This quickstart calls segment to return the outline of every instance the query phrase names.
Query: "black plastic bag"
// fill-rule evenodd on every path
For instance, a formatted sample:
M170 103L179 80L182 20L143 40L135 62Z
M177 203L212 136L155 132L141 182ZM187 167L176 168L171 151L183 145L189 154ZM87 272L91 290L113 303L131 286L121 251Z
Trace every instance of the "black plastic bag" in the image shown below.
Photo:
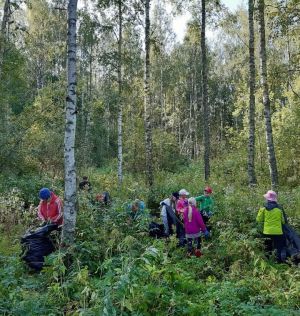
M44 257L48 255L53 252L55 248L53 243L49 237L51 232L58 229L58 225L54 224L49 224L39 228L33 232L27 232L21 239L21 244L23 252L21 256L24 261L28 264L28 266L37 271L41 270L44 264Z

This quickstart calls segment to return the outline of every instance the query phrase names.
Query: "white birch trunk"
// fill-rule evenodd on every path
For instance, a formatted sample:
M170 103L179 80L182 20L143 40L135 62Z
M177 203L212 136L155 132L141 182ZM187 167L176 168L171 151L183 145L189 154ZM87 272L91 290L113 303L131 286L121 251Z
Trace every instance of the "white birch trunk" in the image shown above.
M62 242L67 245L74 242L74 234L75 236L77 198L76 193L76 177L75 154L75 142L76 120L76 31L77 9L77 0L69 0L68 9L68 66L67 71L68 89L68 93L66 101L66 113L64 151L65 175L64 213L64 222L62 234Z
M271 116L270 105L269 90L267 76L267 57L266 53L265 32L264 7L265 7L264 0L259 0L258 5L259 22L260 44L260 59L261 77L261 81L263 89L263 98L264 110L266 133L266 138L269 166L271 181L272 190L276 190L278 186L278 177L277 164L274 145L273 138Z
M123 164L123 156L122 151L123 153L122 139L123 134L122 132L123 116L122 83L122 22L122 2L123 1L119 0L118 4L119 26L119 31L118 52L118 59L119 57L118 66L118 85L119 101L118 122L118 176L118 183L120 188L122 186L123 178L123 172L122 168Z
M203 130L204 152L204 177L206 181L209 179L210 173L210 132L209 127L210 129L209 118L208 98L207 89L207 69L206 46L206 6L206 0L201 0L202 7L201 12L202 19L201 28L201 42L202 76L202 91L203 113Z
M252 186L257 183L255 172L255 66L254 43L254 0L248 0L248 12L249 34L249 128L248 151L248 177L249 185Z
M149 186L152 187L154 181L153 174L152 148L152 133L150 109L150 66L150 6L150 0L146 0L145 3L145 48L144 81L144 113L145 131L146 163L146 167L147 181Z

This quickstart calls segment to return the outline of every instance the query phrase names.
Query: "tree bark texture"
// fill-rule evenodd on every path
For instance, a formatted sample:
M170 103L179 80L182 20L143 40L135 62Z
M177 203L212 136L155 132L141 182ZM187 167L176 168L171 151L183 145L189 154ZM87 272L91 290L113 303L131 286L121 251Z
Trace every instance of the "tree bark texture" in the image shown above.
M201 0L202 7L201 10L202 21L201 30L201 48L202 70L202 93L203 115L203 123L204 157L204 177L206 181L209 179L210 173L210 141L209 118L208 98L207 91L207 68L206 47L206 43L205 39L206 33L205 29L206 25L206 13L205 0Z
M122 138L123 134L122 130L123 118L123 113L122 90L122 28L123 24L122 17L122 0L118 0L118 7L119 29L118 52L118 95L119 99L118 120L118 174L118 183L120 188L122 186L123 178L123 144Z
M4 55L5 47L5 42L7 41L8 35L8 24L10 17L11 13L10 6L10 0L5 0L3 10L3 18L1 24L0 44L0 79L1 77L2 71L2 67Z
M146 168L147 182L150 187L152 187L154 181L153 172L152 146L152 132L151 119L150 88L150 15L149 17L150 11L150 0L145 0L145 51L144 74L144 113L145 135L145 139L146 161Z
M249 128L248 151L248 180L250 186L255 185L257 182L255 171L255 64L254 45L255 41L254 34L254 0L248 0L248 12L249 34L249 118L248 116L249 122Z
M278 175L276 158L274 144L273 139L271 117L270 104L268 83L267 76L267 59L265 37L265 32L264 9L264 0L259 0L258 3L259 26L260 42L260 62L261 78L261 82L263 89L263 99L264 111L266 134L267 151L268 153L269 167L271 179L271 186L274 191L278 186Z
M66 116L65 129L64 152L65 174L64 214L64 222L62 236L63 243L70 244L74 242L75 229L76 223L76 206L77 202L76 189L76 176L75 153L75 148L76 114L76 31L77 9L77 0L69 0L68 9L68 62L67 71L68 93L66 101Z

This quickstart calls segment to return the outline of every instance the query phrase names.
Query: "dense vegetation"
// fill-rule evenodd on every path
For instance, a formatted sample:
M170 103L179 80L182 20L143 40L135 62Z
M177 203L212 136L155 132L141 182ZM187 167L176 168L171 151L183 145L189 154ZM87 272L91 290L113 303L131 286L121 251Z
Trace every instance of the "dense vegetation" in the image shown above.
M147 223L128 224L124 206L125 200L137 196L144 197L148 194L138 178L126 179L129 194L117 193L114 173L107 169L102 172L91 170L91 179L96 189L104 186L113 193L113 206L108 209L94 209L86 195L80 195L80 208L76 238L76 242L72 248L58 251L48 257L47 266L40 274L31 274L19 258L20 251L19 240L25 229L33 224L34 212L22 210L24 200L16 191L5 196L6 206L12 216L10 225L2 226L1 251L1 272L0 281L1 314L6 315L125 315L285 315L299 315L300 272L297 266L284 264L278 265L274 259L266 259L262 250L259 228L254 221L258 209L262 202L262 187L250 191L237 179L220 180L218 170L214 170L212 182L216 193L217 210L213 220L213 230L211 240L204 241L202 258L188 258L185 250L176 248L176 239L172 237L169 242L149 238L147 232ZM200 164L194 164L180 170L179 174L163 173L157 174L160 186L156 188L155 198L157 202L168 193L181 185L191 189L192 194L198 193L203 184L200 180ZM281 200L295 227L300 228L299 214L300 200L300 190L287 188L280 191Z
M250 186L247 170L249 127L248 11L241 6L235 13L230 12L218 1L206 1L207 25L213 34L206 42L207 68L203 68L203 43L200 1L152 1L150 40L148 123L144 117L144 67L143 34L144 2L136 0L108 1L84 1L78 12L77 62L76 155L77 177L88 175L93 187L92 194L78 193L78 209L75 242L70 248L62 247L48 257L42 273L33 273L20 259L20 239L27 229L34 228L40 224L36 218L37 194L40 187L48 187L64 198L64 123L67 67L66 58L67 1L45 0L1 0L0 68L0 315L300 315L300 270L295 264L276 264L275 258L266 258L263 249L260 226L255 223L257 208L263 204L262 194L271 187L264 115L264 91L259 70L258 9L256 2L254 10L255 110L252 117L255 121L254 166L257 183ZM279 177L278 194L293 227L300 232L300 150L299 1L259 0L265 3L267 65L271 122ZM124 211L126 203L136 198L144 199L154 217L159 214L159 202L173 191L185 188L193 195L199 194L207 183L213 187L216 204L211 239L203 241L203 256L188 258L184 249L177 249L175 238L156 240L147 236L148 221L130 224ZM175 13L190 12L190 19L183 42L176 42L172 26L172 16L167 8L171 2ZM151 127L154 182L150 188L146 180L145 128ZM123 144L123 183L118 182L117 166L119 121L121 116ZM202 157L206 149L204 125L209 121L210 177L204 182L205 167ZM97 192L109 191L113 201L110 207L97 208L92 202ZM208 121L204 116L203 93L203 69L207 69L206 78Z

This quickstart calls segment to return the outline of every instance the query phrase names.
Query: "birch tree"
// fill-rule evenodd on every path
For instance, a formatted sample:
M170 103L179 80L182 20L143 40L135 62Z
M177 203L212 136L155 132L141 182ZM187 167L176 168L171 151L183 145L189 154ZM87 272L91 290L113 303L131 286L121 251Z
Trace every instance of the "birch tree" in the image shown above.
M146 161L146 167L147 181L150 187L152 186L154 181L153 176L153 172L152 149L152 132L150 110L151 110L150 97L150 18L149 14L150 8L150 0L145 0L145 50L144 73L144 113L145 135L145 139Z
M267 75L267 59L265 37L265 26L264 13L265 7L264 0L258 0L258 15L259 23L260 45L260 60L261 82L263 90L263 99L264 111L266 134L267 151L268 153L269 167L271 179L271 186L274 191L278 186L278 175L276 158L274 145L273 138L271 117L270 104L269 91Z
M122 138L122 134L123 114L122 91L122 23L123 25L122 16L122 0L118 0L118 21L119 27L118 50L118 96L119 100L118 119L118 182L120 187L121 187L123 179L123 170L122 172L123 157L122 150L123 152Z
M8 30L9 20L11 13L10 4L10 0L5 0L3 10L3 18L1 24L0 44L0 79L1 77L3 60L5 45L6 41L8 37Z
M201 49L202 71L202 94L203 116L203 124L204 158L204 177L206 181L209 179L210 173L210 142L209 119L208 97L207 90L207 69L206 46L206 39L205 41L206 33L206 4L205 0L201 0L201 14L202 18L201 29Z
M74 148L75 144L76 118L76 31L77 9L77 0L69 0L68 9L68 38L67 42L68 48L68 58L67 75L68 89L66 103L66 114L65 131L64 152L65 174L64 214L64 222L62 235L62 239L65 244L69 244L73 243L76 223L76 177L75 154Z
M254 36L254 17L253 19L254 11L254 0L248 0L248 9L249 43L249 118L249 128L248 151L248 175L249 185L255 185L257 182L255 172L255 67L254 44L255 39Z

